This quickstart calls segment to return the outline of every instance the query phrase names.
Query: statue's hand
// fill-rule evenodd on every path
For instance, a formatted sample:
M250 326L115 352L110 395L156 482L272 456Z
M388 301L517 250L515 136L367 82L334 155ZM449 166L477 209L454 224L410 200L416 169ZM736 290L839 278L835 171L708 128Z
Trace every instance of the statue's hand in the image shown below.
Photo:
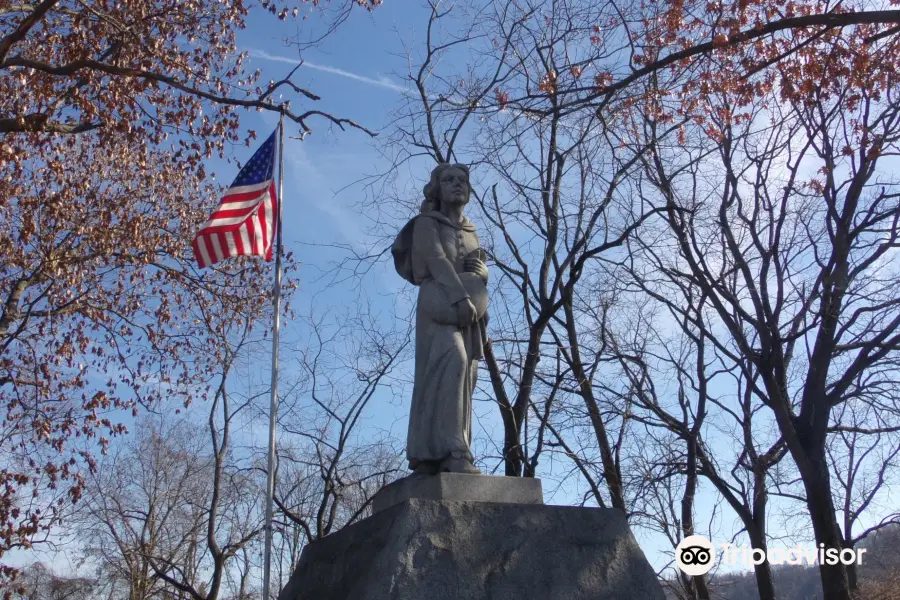
M474 324L477 319L477 312L475 307L469 298L466 298L456 303L460 326L468 326Z
M464 267L467 272L471 272L477 275L487 284L488 278L488 270L484 262L477 258L469 258L464 260Z

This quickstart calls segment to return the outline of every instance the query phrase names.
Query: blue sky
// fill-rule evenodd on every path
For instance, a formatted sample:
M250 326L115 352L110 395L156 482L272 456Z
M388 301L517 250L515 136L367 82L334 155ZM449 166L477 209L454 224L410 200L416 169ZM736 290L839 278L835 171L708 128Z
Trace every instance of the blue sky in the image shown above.
M292 304L300 314L331 312L336 318L363 294L389 319L395 307L394 295L405 283L382 264L359 286L355 280L334 287L323 280L332 262L345 256L343 252L323 247L334 243L359 248L366 243L368 222L357 206L365 190L353 182L386 168L376 148L379 140L351 127L342 132L324 119L314 118L307 123L314 130L302 141L296 139L297 128L286 125L285 172L283 203L283 240L286 252L292 252L301 265L297 279L298 291ZM352 119L373 131L383 131L406 86L392 71L401 71L406 63L397 56L401 49L399 33L422 19L396 2L381 7L371 14L358 10L320 46L303 51L304 64L295 75L293 82L323 97L320 101L291 105L295 113L310 109L322 110L339 117ZM283 79L298 62L297 49L285 44L284 35L293 31L293 25L277 23L263 15L249 25L238 46L251 54L249 66L262 70L262 81ZM405 436L404 406L395 406L385 398L372 409L374 425L391 431L399 437ZM278 124L275 114L249 114L244 126L257 128L261 137ZM306 337L300 321L286 324L283 334L288 342ZM289 368L291 356L282 353L282 364ZM229 182L232 175L223 171L219 178ZM260 367L268 370L268 360L260 362ZM271 29L272 36L260 33Z
M351 119L375 131L382 131L388 124L388 113L396 106L405 86L392 72L404 66L396 55L400 48L398 34L392 30L411 26L414 20L409 11L399 9L397 3L389 3L370 14L359 10L320 46L303 52L303 64L294 77L295 83L323 97L319 102L304 101L291 105L295 112L313 108ZM358 242L355 215L346 211L360 192L360 188L349 189L335 201L335 192L354 180L379 168L379 158L375 148L377 142L361 131L349 129L343 133L324 119L313 118L308 122L314 131L302 142L292 138L289 125L286 149L284 220L285 243L332 240L337 236L348 242ZM283 78L298 62L297 49L285 45L283 32L291 30L291 26L271 27L271 19L259 15L238 42L241 49L250 53L250 66L262 70L261 82ZM267 130L277 124L276 115L256 113L243 120L247 126ZM260 33L267 29L274 31L269 37Z

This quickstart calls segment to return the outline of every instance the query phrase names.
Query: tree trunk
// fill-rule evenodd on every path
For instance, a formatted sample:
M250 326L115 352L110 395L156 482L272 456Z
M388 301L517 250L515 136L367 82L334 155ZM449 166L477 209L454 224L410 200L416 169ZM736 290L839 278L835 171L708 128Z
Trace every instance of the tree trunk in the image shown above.
M698 479L696 437L686 439L687 447L687 468L685 488L681 503L681 515L683 530L686 537L690 536L695 534L695 525L693 517L694 504ZM688 593L698 600L710 600L710 593L705 576L696 576L688 579Z
M811 450L807 455L807 469L801 469L801 476L805 485L808 509L812 522L816 543L827 548L843 549L842 538L835 514L835 509L831 493L829 473L824 451ZM852 600L847 567L838 561L836 565L819 564L824 600Z
M805 491L807 509L811 519L816 543L820 548L841 550L843 546L843 537L837 521L830 481L830 473L825 451L826 433L830 409L825 403L823 371L819 368L818 375L811 367L802 403L805 408L798 417L793 416L787 408L791 403L783 396L776 405L775 416L790 453L798 469ZM846 566L837 561L836 565L829 565L820 560L819 568L824 600L852 600ZM781 390L786 389L786 377L783 371L771 379L782 383L778 385L767 385L771 398L779 398Z
M757 585L760 600L776 600L773 577L771 567L767 560L762 563L754 566L754 573ZM755 529L748 529L748 536L750 540L751 547L766 550L767 546L766 540Z
M572 288L566 288L563 292L565 300L564 304L565 324L569 346L569 365L578 384L579 394L584 401L600 452L603 469L603 476L609 492L612 506L621 510L624 515L628 515L623 482L619 466L615 458L613 450L599 406L593 393L593 385L584 367L581 356L576 320L572 306Z
M520 477L523 475L524 456L520 440L518 424L512 410L501 410L502 417L504 428L504 438L503 453L505 470L504 471L505 476Z
M856 562L846 566L847 570L849 588L853 594L857 593L859 585L858 578L858 572ZM844 548L854 548L854 545L850 544L845 544Z
M539 341L544 327L533 326L530 333L529 348L520 378L518 390L515 401L511 401L503 385L503 375L489 339L483 329L482 336L484 351L484 360L488 369L492 386L499 406L504 428L503 458L506 476L522 477L526 460L521 438L522 426L530 400L531 390L539 357Z

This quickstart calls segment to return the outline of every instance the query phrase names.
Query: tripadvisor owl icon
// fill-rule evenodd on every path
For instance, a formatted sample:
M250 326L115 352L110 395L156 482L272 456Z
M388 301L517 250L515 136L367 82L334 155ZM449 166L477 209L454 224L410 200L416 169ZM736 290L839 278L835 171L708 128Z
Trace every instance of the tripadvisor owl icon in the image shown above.
M693 535L685 538L678 544L675 550L676 565L685 573L692 576L701 576L710 571L716 561L716 553L712 543L703 536Z

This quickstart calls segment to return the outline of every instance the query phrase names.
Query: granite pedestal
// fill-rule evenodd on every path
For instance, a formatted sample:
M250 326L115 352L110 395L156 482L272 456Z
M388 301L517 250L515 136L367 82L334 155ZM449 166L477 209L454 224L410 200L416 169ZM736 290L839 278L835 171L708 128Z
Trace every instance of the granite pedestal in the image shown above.
M482 476L444 474L423 483L412 480L394 487L379 500L379 509L372 516L306 546L287 586L281 591L280 600L665 600L654 572L633 537L621 512L615 509L548 506L535 502L534 487L521 487L526 503L511 503L513 495L502 493L498 486L523 484L514 478L486 477L497 482L466 478ZM472 483L474 500L460 500L466 482ZM455 495L453 499L428 496ZM494 498L488 503L478 498Z
M375 495L372 502L373 514L410 499L446 501L462 501L513 504L543 504L542 486L540 479L447 473L442 473L437 475L412 475L394 482L386 486Z

